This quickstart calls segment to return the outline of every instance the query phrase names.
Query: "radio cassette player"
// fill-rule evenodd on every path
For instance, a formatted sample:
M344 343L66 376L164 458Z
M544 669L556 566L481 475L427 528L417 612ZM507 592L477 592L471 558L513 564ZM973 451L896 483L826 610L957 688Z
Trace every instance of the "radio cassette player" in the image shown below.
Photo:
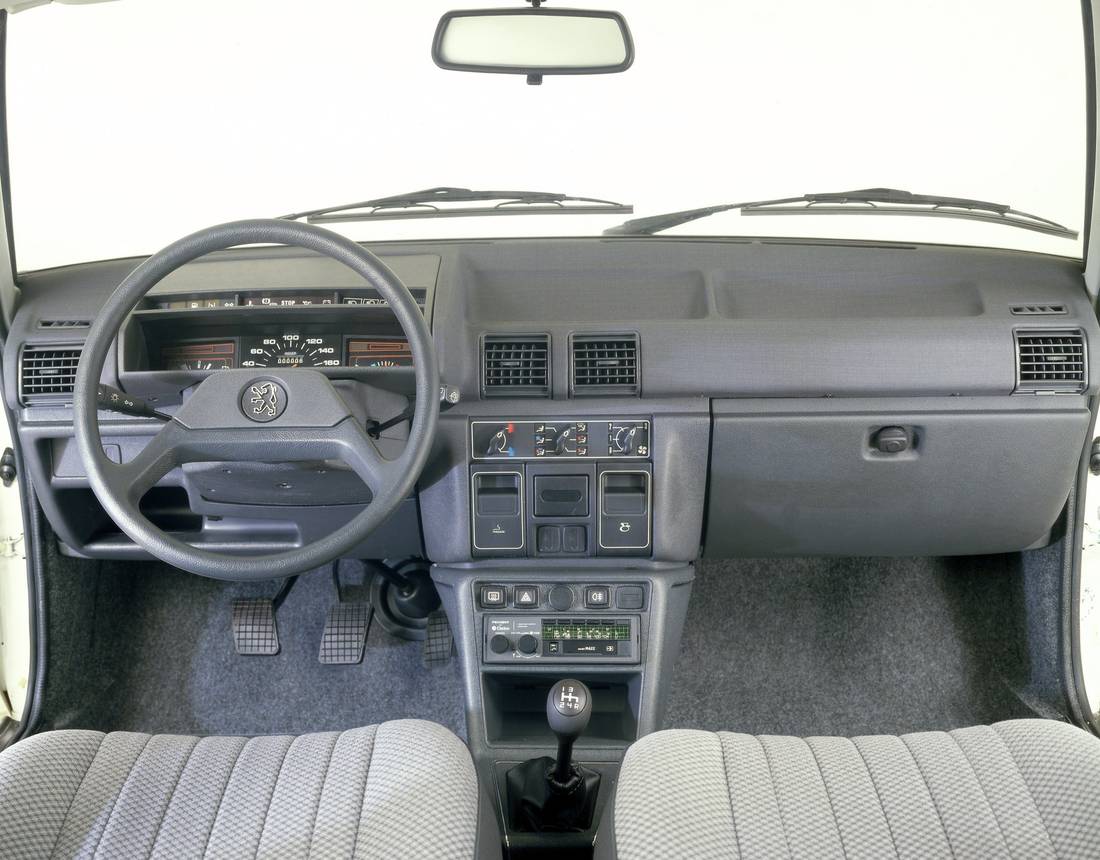
M599 616L552 617L534 617L528 615L491 615L484 618L484 663L514 663L522 661L569 663L588 662L621 663L639 663L639 616L622 616L614 618Z

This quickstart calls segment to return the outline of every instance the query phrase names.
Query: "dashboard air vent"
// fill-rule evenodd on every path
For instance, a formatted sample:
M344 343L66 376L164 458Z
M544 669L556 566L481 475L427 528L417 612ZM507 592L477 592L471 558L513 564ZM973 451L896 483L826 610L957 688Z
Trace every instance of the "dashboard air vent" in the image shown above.
M25 405L48 403L71 403L78 363L81 355L81 346L28 345L23 348L20 363L19 392L21 402Z
M482 372L483 392L484 396L530 396L545 397L550 395L550 337L545 334L528 335L484 335L482 347Z
M1019 331L1015 332L1017 364L1017 392L1079 393L1085 389L1087 382L1086 359L1086 346L1083 332L1079 330L1057 331Z
M597 335L577 334L572 338L572 390L575 395L606 394L618 394L635 395L639 392L638 338L636 334Z
M1058 303L1060 304L1020 304L1011 306L1010 310L1013 315L1063 315L1067 313L1067 305Z
M44 319L39 321L38 326L41 329L72 329L87 328L91 326L91 321L87 319Z

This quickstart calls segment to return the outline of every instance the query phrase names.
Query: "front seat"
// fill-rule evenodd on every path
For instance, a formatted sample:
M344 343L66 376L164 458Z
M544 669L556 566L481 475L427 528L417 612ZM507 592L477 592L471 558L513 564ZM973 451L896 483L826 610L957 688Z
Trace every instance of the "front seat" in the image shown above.
M260 737L195 737L67 730L35 735L0 753L0 853L4 858L91 857L120 858L394 858L399 857L466 858L500 855L497 828L479 828L479 795L473 762L464 744L446 728L421 720L398 720L342 732ZM482 810L481 821L493 819Z
M622 858L861 858L1100 858L1100 739L1071 726L1046 720L1018 720L967 729L896 736L792 738L682 730L656 732L635 743L625 755L610 818L601 823L596 856Z

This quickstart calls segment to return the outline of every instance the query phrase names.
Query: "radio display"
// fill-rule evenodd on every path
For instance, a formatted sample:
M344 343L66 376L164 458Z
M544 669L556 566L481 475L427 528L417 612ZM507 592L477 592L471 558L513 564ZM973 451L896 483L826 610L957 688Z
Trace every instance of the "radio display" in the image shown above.
M575 640L594 641L629 641L631 637L631 627L629 622L621 620L583 619L542 619L542 641L558 640L567 641Z

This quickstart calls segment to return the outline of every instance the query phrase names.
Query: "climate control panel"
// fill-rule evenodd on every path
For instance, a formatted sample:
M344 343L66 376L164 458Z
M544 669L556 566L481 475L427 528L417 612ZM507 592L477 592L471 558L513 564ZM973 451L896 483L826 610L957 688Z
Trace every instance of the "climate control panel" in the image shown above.
M635 458L649 459L651 447L651 425L648 419L574 420L553 419L531 420L476 420L471 422L471 456L475 460Z

